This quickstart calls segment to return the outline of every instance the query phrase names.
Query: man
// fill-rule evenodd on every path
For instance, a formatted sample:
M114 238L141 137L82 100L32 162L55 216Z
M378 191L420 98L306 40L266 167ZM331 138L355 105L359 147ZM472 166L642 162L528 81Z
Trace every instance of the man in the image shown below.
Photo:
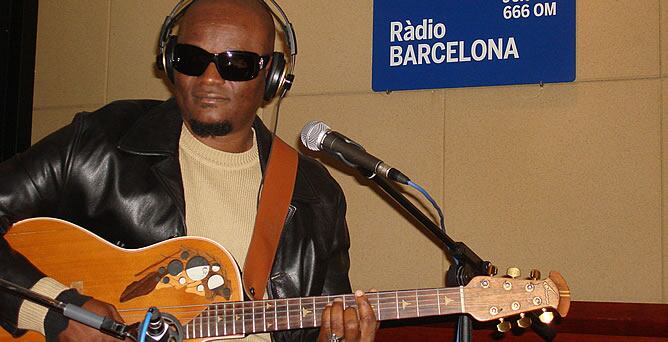
M266 67L262 66L255 78L243 81L230 81L223 78L213 62L200 73L176 69L174 76L175 101L121 101L110 104L95 112L79 114L71 124L52 134L26 152L0 165L0 214L13 221L36 216L59 217L88 228L108 241L129 248L140 247L183 234L210 236L225 245L230 243L238 262L244 259L253 225L257 197L271 144L271 134L254 114L263 101ZM348 234L345 222L345 201L340 188L323 167L301 155L292 202L293 210L284 226L268 286L268 297L296 297L350 292L348 274ZM198 0L188 9L180 24L178 44L215 53L227 51L246 51L261 56L272 55L275 25L263 3L253 0ZM309 340L330 341L372 341L377 327L372 309L363 293L356 292L357 309L343 309L341 302L331 303L323 313L321 331L300 330L273 334L277 341ZM14 334L30 329L44 332L48 338L64 341L115 340L78 323L63 320L53 312L47 313L5 293L0 293L0 324ZM113 306L83 296L41 273L2 240L0 244L0 276L60 300L77 304L97 313L121 319ZM227 220L237 220L238 227L220 225Z

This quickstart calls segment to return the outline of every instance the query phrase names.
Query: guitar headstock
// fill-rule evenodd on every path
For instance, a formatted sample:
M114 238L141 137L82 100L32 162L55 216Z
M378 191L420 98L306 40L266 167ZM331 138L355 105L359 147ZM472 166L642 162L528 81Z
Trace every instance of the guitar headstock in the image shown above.
M466 296L464 303L466 312L479 321L489 321L497 319L501 321L497 328L502 331L510 330L510 322L503 320L507 317L519 315L518 326L527 328L531 323L529 317L524 315L528 312L542 312L539 319L545 323L549 323L553 317L552 311L556 311L562 318L566 316L570 306L570 291L563 277L557 272L550 272L548 278L539 280L540 275L527 279L514 278L520 271L509 271L509 276L503 277L477 276L473 278L465 288ZM539 272L532 271L532 276Z

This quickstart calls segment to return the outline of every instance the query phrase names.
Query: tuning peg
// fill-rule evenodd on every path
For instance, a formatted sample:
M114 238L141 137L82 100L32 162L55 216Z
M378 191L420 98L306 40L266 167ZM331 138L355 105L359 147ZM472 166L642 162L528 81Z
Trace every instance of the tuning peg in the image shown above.
M511 278L516 278L520 277L521 273L520 269L518 268L512 267L507 269L506 275Z
M517 322L518 326L522 328L526 328L530 327L532 322L531 318L527 316L523 313L521 313L520 316L521 317Z
M537 280L541 279L541 273L540 271L536 269L532 269L529 274L529 278L527 279L533 280Z
M546 324L550 324L553 320L554 319L554 315L552 312L548 311L544 308L542 309L543 313L539 315L539 317L540 321Z
M494 276L498 274L498 267L490 263L487 268L487 274L490 276Z
M504 333L510 330L511 330L512 326L511 326L510 322L506 321L502 318L500 318L499 321L500 321L498 325L497 323L497 330L502 333Z

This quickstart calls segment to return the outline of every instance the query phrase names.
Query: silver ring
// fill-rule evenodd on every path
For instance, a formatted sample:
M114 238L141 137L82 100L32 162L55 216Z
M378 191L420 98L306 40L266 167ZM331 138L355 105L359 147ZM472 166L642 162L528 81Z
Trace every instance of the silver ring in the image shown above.
M331 333L329 340L329 342L340 342L344 340L344 338L342 337L340 337L333 333Z

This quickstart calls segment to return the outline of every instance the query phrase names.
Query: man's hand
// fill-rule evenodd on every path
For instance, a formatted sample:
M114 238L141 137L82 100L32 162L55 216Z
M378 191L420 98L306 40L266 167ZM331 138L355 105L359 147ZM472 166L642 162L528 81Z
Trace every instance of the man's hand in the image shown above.
M355 298L357 305L357 309L350 307L344 310L341 299L336 299L331 303L327 305L322 315L322 324L318 338L318 342L331 342L335 341L356 342L369 342L374 341L376 332L378 325L375 315L367 297L361 290L355 291Z
M70 320L66 329L58 335L58 340L63 342L86 341L92 341L109 342L113 341L117 342L121 340L101 332L93 328L73 320ZM93 299L87 301L82 307L101 316L109 317L119 322L123 322L123 320L113 305ZM126 341L130 341L128 338Z

